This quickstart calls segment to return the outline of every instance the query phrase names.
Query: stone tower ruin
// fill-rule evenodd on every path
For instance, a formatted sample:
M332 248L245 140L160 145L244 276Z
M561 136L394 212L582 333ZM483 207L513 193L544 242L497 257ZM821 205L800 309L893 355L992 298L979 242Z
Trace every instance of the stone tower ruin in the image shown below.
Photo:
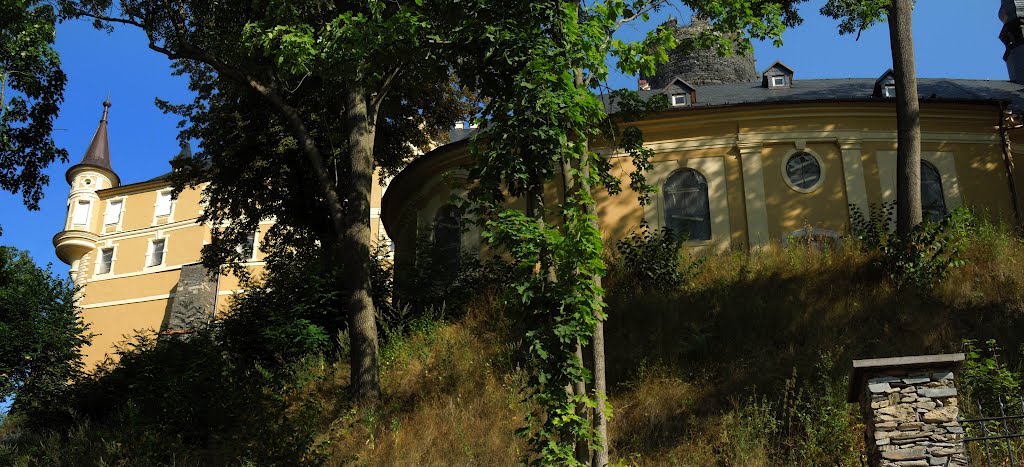
M662 89L674 78L679 76L687 82L696 85L750 82L760 78L755 68L755 60L751 52L743 55L734 53L730 56L720 56L715 50L696 49L693 44L695 36L712 26L703 18L693 17L689 25L678 26L676 19L670 19L658 27L672 28L679 43L678 47L668 53L669 61L657 66L654 76L640 75L640 89Z

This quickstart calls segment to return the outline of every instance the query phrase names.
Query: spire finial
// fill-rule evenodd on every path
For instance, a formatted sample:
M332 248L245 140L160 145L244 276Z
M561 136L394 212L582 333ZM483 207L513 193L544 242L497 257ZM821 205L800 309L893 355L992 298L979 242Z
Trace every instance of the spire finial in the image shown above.
M108 139L108 112L111 105L109 97L103 101L104 111L93 138L82 160L77 164L68 169L66 177L70 184L72 181L72 176L77 168L85 166L95 169L103 169L109 172L113 186L118 186L120 182L118 176L113 170L110 161L110 155Z
M109 109L112 105L109 99L109 94L108 92L108 97L104 100L102 104L104 108L103 113L101 120L101 122L107 122L108 113Z

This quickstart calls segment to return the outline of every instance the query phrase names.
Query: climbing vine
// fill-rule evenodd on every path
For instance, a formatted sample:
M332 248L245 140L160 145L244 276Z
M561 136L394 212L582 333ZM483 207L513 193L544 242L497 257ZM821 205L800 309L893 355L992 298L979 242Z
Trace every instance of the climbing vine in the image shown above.
M596 390L578 389L593 378L581 359L581 349L600 336L605 307L600 280L605 273L604 246L598 226L592 189L599 187L617 195L623 182L612 174L612 164L590 144L632 157L635 170L630 175L629 186L646 205L655 191L644 178L654 151L644 146L642 130L627 123L649 111L665 109L666 99L643 99L634 91L605 92L610 60L623 74L653 73L655 64L667 60L667 50L677 44L671 28L657 28L635 43L621 40L614 35L623 24L648 20L650 13L669 3L665 0L634 0L493 2L488 0L453 0L461 16L474 19L452 28L451 40L481 51L460 59L456 71L462 84L475 91L482 101L478 119L484 129L472 140L471 153L475 160L466 210L482 224L484 240L510 254L518 273L508 280L529 328L523 344L529 353L529 396L537 409L521 432L532 446L525 461L536 464L579 465L589 463L589 448L596 452L595 464L607 464L607 443L601 425L595 430L592 420L605 420L611 409L605 406L600 362ZM704 38L706 43L732 45L734 40L719 40L723 30L776 37L792 2L766 2L746 0L683 1L704 16L718 18ZM562 185L559 195L552 195L546 187ZM610 117L606 110L614 105L619 111ZM603 350L593 352L596 360L603 359Z

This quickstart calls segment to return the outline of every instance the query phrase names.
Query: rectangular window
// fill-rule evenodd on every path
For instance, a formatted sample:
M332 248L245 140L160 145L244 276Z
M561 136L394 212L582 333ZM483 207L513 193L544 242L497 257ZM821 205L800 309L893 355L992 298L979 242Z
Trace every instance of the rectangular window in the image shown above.
M75 207L73 218L73 225L87 225L90 215L91 205L91 201L78 201Z
M104 215L104 224L106 225L119 224L121 217L121 213L123 201L121 200L113 200L108 203L108 205Z
M159 217L160 216L166 216L170 215L172 206L171 193L170 191L166 191L162 192L157 192L157 201L155 215Z
M685 106L690 104L690 94L677 94L672 96L672 106Z
M111 272L112 268L113 256L114 252L114 248L105 248L100 251L99 266L97 273L100 274L106 274Z
M243 244L239 246L239 250L241 254L244 259L255 259L256 243L256 232L252 232L247 235L246 239Z
M896 95L896 88L894 84L886 84L883 89L883 93L885 97L895 97Z
M155 239L150 242L148 255L147 256L147 267L157 266L163 264L164 260L166 239Z
M786 85L786 80L785 76L772 76L771 81L772 87L781 87Z

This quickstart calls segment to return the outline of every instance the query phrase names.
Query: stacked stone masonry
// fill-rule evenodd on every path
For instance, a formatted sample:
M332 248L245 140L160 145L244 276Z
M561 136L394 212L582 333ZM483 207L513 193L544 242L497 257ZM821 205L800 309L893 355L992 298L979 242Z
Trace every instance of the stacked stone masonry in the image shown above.
M690 25L679 26L675 18L666 22L660 27L672 29L679 44L677 48L669 52L669 61L657 65L654 75L642 75L641 79L646 80L652 89L659 90L671 83L673 78L678 77L695 86L714 84L753 82L760 78L755 67L755 60L751 52L736 53L726 56L715 51L696 47L694 41L700 33L712 28L708 21L698 18L693 18ZM743 50L742 42L736 41L735 50Z
M952 371L928 372L920 370L906 370L892 369L869 377L862 403L866 415L869 457L882 467L898 466L902 467L921 466L967 466L967 460L963 447L964 432L958 420L957 390L954 386L954 375Z

